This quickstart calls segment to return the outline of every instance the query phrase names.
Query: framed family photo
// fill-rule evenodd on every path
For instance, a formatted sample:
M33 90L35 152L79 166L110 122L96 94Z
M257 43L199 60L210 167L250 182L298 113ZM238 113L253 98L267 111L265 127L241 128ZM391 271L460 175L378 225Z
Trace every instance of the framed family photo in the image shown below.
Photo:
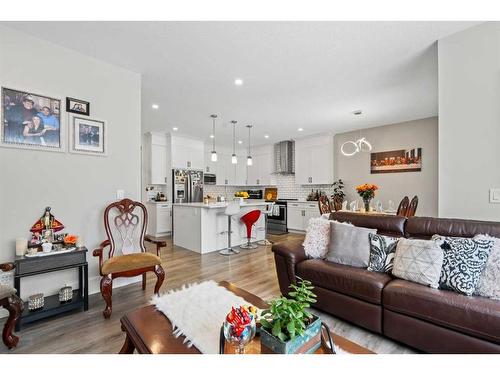
M66 100L66 111L72 113L88 116L90 115L90 103L87 101L85 101L73 98L67 97Z
M0 145L6 147L53 151L64 151L63 146L63 136L64 130L61 123L61 100L49 96L3 87L1 89L1 136Z
M72 118L70 129L70 153L91 154L101 156L106 156L107 152L106 141L107 143L106 126L105 121L104 121L74 116Z

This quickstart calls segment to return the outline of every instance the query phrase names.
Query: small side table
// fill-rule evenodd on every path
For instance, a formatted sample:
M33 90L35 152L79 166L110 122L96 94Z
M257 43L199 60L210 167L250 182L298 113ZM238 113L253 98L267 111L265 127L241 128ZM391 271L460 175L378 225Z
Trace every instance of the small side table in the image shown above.
M79 274L79 286L77 290L73 290L73 297L71 301L60 303L58 294L45 297L44 307L34 311L28 311L28 302L25 302L24 310L16 326L16 331L20 330L23 324L28 323L70 311L83 308L86 312L88 309L88 265L86 258L87 248L83 247L67 253L57 254L38 257L16 257L14 261L16 265L14 279L14 286L17 291L17 295L21 296L21 278L69 269L78 268Z

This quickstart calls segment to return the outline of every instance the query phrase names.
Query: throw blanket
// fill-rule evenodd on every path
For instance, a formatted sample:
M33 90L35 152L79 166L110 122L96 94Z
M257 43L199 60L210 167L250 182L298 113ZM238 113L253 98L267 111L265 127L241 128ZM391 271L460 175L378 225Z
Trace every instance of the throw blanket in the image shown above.
M219 354L219 341L220 329L225 319L227 314L233 306L250 305L247 301L229 291L225 288L220 286L214 281L210 280L197 284L193 284L185 286L178 290L169 291L161 296L157 296L153 297L152 302L158 310L168 317L171 322L174 329L173 334L177 337L183 335L187 338L183 341L189 346L194 345L199 351L205 354Z

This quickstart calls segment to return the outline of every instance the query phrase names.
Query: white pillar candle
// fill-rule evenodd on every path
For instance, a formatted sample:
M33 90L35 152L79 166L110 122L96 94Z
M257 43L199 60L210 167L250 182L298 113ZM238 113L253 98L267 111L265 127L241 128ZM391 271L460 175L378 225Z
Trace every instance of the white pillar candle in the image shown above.
M16 256L24 256L27 250L27 239L25 238L17 238L16 241Z

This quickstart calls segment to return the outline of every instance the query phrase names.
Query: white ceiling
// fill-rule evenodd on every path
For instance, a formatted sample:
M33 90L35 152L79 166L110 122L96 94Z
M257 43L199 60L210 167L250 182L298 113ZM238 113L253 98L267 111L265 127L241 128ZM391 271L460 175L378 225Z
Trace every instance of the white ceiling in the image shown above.
M217 144L231 142L230 120L238 120L238 136L246 145L247 133L243 125L254 124L253 137L255 143L263 143L327 131L340 132L438 115L437 75L437 39L472 26L474 22L38 22L1 22L6 25L142 74L142 126L144 131L167 131L176 126L180 133L208 140L211 133L211 112L220 116ZM234 78L243 78L243 86L234 86ZM352 110L363 109L363 116L352 116ZM151 108L153 103L160 105L158 111ZM299 127L305 128L301 134L296 131ZM270 139L264 139L264 134L270 134Z

